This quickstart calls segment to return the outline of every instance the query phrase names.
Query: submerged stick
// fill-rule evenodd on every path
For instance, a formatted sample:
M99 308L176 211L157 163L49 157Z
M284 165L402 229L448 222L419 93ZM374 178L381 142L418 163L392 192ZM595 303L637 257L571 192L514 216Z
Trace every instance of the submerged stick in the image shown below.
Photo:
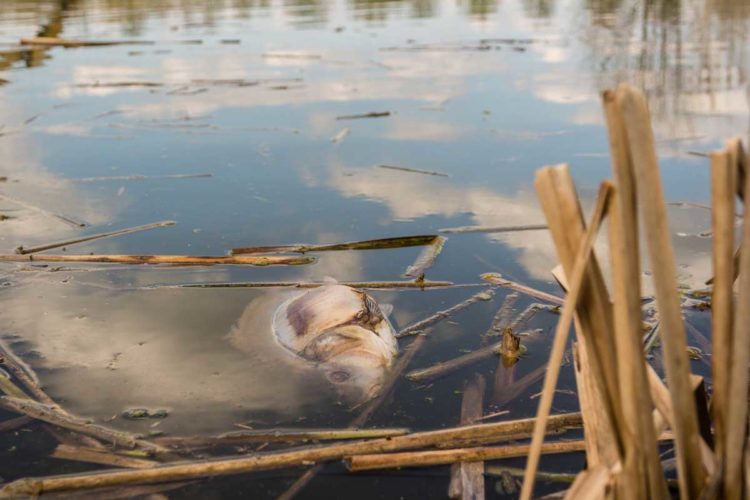
M564 305L564 299L554 295L533 288L525 285L520 284L504 278L498 273L487 273L480 275L481 279L490 283L514 290L521 293L558 305Z
M282 265L301 265L313 263L315 259L311 257L259 256L196 256L174 255L49 255L45 254L39 255L30 254L26 256L22 255L0 255L0 261L32 262L85 262L102 263L139 264L175 264L198 265L248 265L259 266Z
M354 472L369 470L411 467L422 467L444 465L460 462L472 462L523 457L529 453L530 444L490 447L463 448L433 451L424 451L397 453L374 454L353 456L346 460L347 467ZM566 453L585 450L585 445L583 440L544 443L541 453L545 454Z
M408 326L403 329L396 334L396 338L402 338L410 335L414 335L458 312L480 301L488 301L492 299L494 295L494 290L484 290L473 295L462 302L444 310L439 311L432 315Z
M10 202L41 214L42 215L55 219L68 225L76 228L87 227L86 223L65 215L52 212L37 206L28 203L24 201L13 198L6 195L0 194L0 199Z
M89 436L121 446L129 448L140 448L155 453L166 452L164 448L149 442L140 439L136 436L126 432L114 430L87 422L57 411L52 407L26 399L12 398L5 396L0 398L0 405L3 409L17 413Z
M106 465L123 468L140 469L153 467L160 464L156 461L119 455L108 451L64 444L58 445L50 456L54 458L76 461Z
M549 229L547 225L538 224L540 225L505 226L465 226L449 228L443 228L438 230L439 233L497 233L516 232L529 231L544 230Z
M484 462L479 462L469 463L453 464L451 472L448 497L452 498L481 499L485 498L484 477ZM479 374L475 374L475 376L464 384L460 422L463 426L475 423L477 418L481 418L483 411L483 401L485 390L485 379Z
M118 470L103 472L20 479L7 484L0 488L0 497L11 497L19 495L38 495L42 493L81 490L114 486L164 482L298 466L304 464L324 462L367 453L382 453L440 445L449 447L451 443L465 443L469 441L480 444L501 441L507 436L515 437L519 432L529 432L533 426L533 419L522 419L513 421L474 425L441 430L420 432L396 437L325 446L304 448L286 451L211 460L187 462L137 470ZM555 415L550 420L551 427L562 428L580 426L582 416L578 413Z
M301 253L327 251L360 250L370 250L400 248L407 247L428 245L433 243L440 236L434 235L420 235L416 236L408 236L330 244L298 244L274 246L244 247L234 248L230 251L231 255L262 253Z
M399 166L387 165L379 164L381 165L377 165L377 168L393 170L421 174L433 176L448 177L450 176L444 173L438 172Z
M109 232L91 235L32 247L28 247L20 246L15 249L16 253L21 255L30 254L52 249L95 240L108 238L152 229L174 225L176 221L163 221Z
M404 274L405 277L410 277L423 281L426 270L432 266L441 252L447 239L441 236L437 236L432 243L423 249L413 264L408 267Z
M86 183L90 182L109 181L128 181L151 180L177 179L198 178L206 178L214 176L210 173L196 173L192 174L175 174L150 176L142 175L110 176L76 178L74 178L68 180L75 182L82 182Z
M298 442L367 439L401 436L409 433L409 429L402 428L365 429L350 428L348 429L323 429L319 430L311 429L275 429L251 431L243 431L227 433L217 436L162 437L154 439L155 443L165 446L175 446L202 447L220 445L233 445L250 443L279 442L289 443Z

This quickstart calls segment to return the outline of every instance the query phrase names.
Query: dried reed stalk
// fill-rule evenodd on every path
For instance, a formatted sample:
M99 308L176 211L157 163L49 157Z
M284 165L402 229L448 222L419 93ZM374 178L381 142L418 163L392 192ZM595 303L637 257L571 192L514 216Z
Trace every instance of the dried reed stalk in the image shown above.
M642 390L647 384L644 350L641 340L642 329L641 320L642 315L640 253L638 223L636 179L620 104L614 92L603 93L603 105L607 121L613 171L617 188L613 201L610 228L610 251L611 255L614 311L614 335L618 361L619 394L624 418L620 424L620 431L623 435L623 454L621 479L617 483L619 494L626 498L668 498L668 491L660 461L652 415L653 404L647 391Z
M24 201L13 198L6 195L0 194L0 199L23 207L36 212L47 217L51 218L75 228L87 227L86 223L73 218L69 216L53 212L31 204Z
M486 273L480 276L482 280L486 281L495 285L510 289L526 295L534 297L547 302L562 306L565 300L559 297L510 280L503 278L499 273Z
M578 250L574 265L567 297L558 321L548 364L542 392L537 411L537 417L529 454L520 499L531 499L543 442L547 418L550 411L567 342L573 316L576 310L585 272L600 225L606 215L609 205L609 201L613 188L610 183L606 182L601 185L594 212L583 242Z
M405 277L409 277L417 279L423 279L426 271L428 269L432 266L441 252L447 239L441 236L437 236L434 241L425 247L419 255L413 264L408 267L404 274Z
M156 461L119 455L99 449L95 449L64 444L58 445L50 456L54 458L106 465L115 467L124 468L140 469L153 467L160 464Z
M423 331L427 328L480 301L490 301L494 295L494 290L484 290L473 295L460 303L449 308L438 312L424 319L410 325L401 330L396 334L396 338L402 338L410 335L414 335Z
M52 249L69 246L74 244L113 237L163 227L174 225L176 221L163 221L154 223L114 231L101 233L52 243L30 247L26 247L20 246L16 248L15 252L22 255L35 253Z
M172 264L195 265L248 265L259 266L282 265L301 265L313 263L316 259L309 257L265 256L196 256L174 255L50 255L46 254L38 255L32 254L28 255L0 255L0 261L33 262L88 262L97 263L144 264Z
M711 301L712 317L712 372L713 392L712 415L715 429L716 451L718 457L724 457L726 438L726 422L730 382L730 365L732 341L734 262L733 254L734 240L735 183L736 167L731 161L731 155L724 151L711 153L711 176L713 244L713 263L714 277Z
M694 498L698 496L705 482L705 476L700 455L697 416L689 378L690 371L685 331L677 288L676 271L658 162L646 99L641 92L631 87L623 85L617 89L616 100L622 112L622 117L635 176L638 182L637 189L653 275L656 299L661 321L660 328L665 364L675 416L674 427L681 498Z
M253 443L278 442L290 443L363 439L370 439L406 435L410 431L404 428L398 429L394 428L370 429L349 428L347 429L311 429L307 430L291 429L263 429L255 431L240 431L227 433L217 436L172 436L156 438L152 441L163 446L202 447L221 445L235 445Z
M302 253L328 251L359 250L368 250L402 248L416 246L420 246L432 244L439 236L435 235L419 235L415 236L408 236L338 243L330 244L300 244L248 247L232 248L231 255L263 253Z

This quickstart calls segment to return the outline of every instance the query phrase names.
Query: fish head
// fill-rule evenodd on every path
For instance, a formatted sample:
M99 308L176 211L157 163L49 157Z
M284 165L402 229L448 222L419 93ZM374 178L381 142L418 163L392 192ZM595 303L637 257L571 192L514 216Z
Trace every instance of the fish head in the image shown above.
M340 397L350 404L355 405L361 404L379 395L385 382L388 371L389 365L382 357L365 348L355 348L346 351L324 363L323 368L326 378L333 386Z

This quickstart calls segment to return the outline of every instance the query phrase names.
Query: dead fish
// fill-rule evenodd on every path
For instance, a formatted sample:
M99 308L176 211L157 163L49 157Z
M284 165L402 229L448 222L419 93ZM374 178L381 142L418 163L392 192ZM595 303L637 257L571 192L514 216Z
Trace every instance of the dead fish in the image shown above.
M275 312L272 324L272 328L278 342L293 354L315 364L323 371L328 381L336 387L337 392L350 402L360 403L375 397L380 391L386 375L398 350L395 333L387 315L392 307L383 305L382 309L374 299L362 291L338 284L330 284L304 292L285 301Z

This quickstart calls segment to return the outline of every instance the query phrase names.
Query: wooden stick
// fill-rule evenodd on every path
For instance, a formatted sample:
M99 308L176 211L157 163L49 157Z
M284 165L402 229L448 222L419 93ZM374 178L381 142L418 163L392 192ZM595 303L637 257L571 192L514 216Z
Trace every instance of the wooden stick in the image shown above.
M382 438L405 435L409 433L409 429L401 428L365 429L350 428L348 429L275 429L251 431L242 431L227 433L217 436L178 436L160 437L153 440L156 444L164 446L202 447L220 445L234 445L251 443L278 442L290 443L297 442L308 442Z
M750 197L746 194L750 192L750 175L745 175L744 194L744 219L740 246L743 250L740 255L738 284L739 290L738 305L734 311L734 320L730 358L728 400L728 408L726 420L725 454L723 459L725 470L723 495L728 499L738 499L743 497L743 461L746 444L746 437L748 406L748 362L750 362L750 310L747 306L750 302L750 240Z
M28 38L20 38L20 45L33 45L49 47L61 46L66 48L81 47L94 47L101 46L124 45L154 45L153 41L126 40L114 41L92 41L65 39L54 37L32 37Z
M411 467L424 467L450 464L458 462L472 462L523 457L528 454L530 446L525 444L490 447L463 448L433 451L419 451L413 452L357 455L346 459L346 466L353 472L357 472L369 470ZM582 440L545 443L541 453L547 454L566 453L585 450L585 446Z
M412 173L416 173L433 176L448 177L450 176L444 173L412 168L396 166L388 165L384 165L380 164L382 165L377 165L378 168L385 169L407 172Z
M502 287L511 289L524 294L558 305L564 305L564 299L559 297L533 288L525 285L520 284L504 278L499 273L485 273L480 276L482 280Z
M494 290L484 290L473 295L464 301L447 309L439 311L432 315L408 326L403 329L396 334L396 338L402 338L406 336L414 335L423 331L427 328L480 301L490 301L494 295Z
M622 114L614 92L604 92L602 99L608 127L613 169L617 187L610 219L610 235L614 312L614 335L618 361L618 380L623 419L619 426L623 436L622 478L617 485L620 496L628 498L667 498L669 494L660 462L655 431L651 414L653 405L648 392L643 390L647 385L644 350L641 339L642 329L642 315L640 255L636 179Z
M504 226L465 226L449 228L443 228L438 230L439 233L497 233L516 232L529 231L544 230L548 229L548 226L539 224L541 225Z
M542 394L537 411L537 418L526 468L526 472L520 497L522 500L531 498L542 446L547 418L550 411L567 342L572 320L577 307L585 270L590 257L595 239L602 221L606 216L613 187L609 182L603 182L600 188L594 212L583 242L579 247L574 266L567 298L563 307L562 313L557 325L546 373Z
M274 246L266 246L233 248L230 253L233 255L263 253L302 253L326 251L359 250L370 250L400 248L416 246L420 246L432 244L438 237L437 235L418 235L416 236L411 236L377 239L330 244L298 244Z
M301 265L313 263L315 259L311 257L263 256L196 256L174 255L51 255L45 254L37 255L32 254L28 255L0 255L0 261L31 262L83 262L106 263L135 264L175 264L198 265L248 265L259 266L282 265Z
M690 370L686 350L686 338L677 289L676 271L659 168L647 104L641 92L624 85L618 88L616 97L622 112L636 177L638 181L638 194L649 252L657 303L661 320L660 329L665 363L675 415L675 434L681 498L697 498L705 482L705 474L702 467L698 439L697 415L689 378Z
M452 467L448 497L453 498L461 498L469 500L485 498L484 477L484 463L480 462L455 464ZM477 418L481 418L483 411L483 401L485 389L485 379L479 373L464 384L460 421L461 425L467 425L475 423Z
M74 446L63 444L59 444L50 456L54 458L84 462L100 464L123 468L141 469L153 467L160 464L156 461L125 456L98 449Z
M147 285L136 289L143 290L166 289L195 288L300 288L304 289L315 288L328 285L330 283L322 282L224 282L220 283L187 283L172 285ZM361 289L423 289L446 288L487 287L483 283L471 284L457 284L447 281L438 281L422 280L420 281L382 281L360 282L340 282L339 284Z
M141 470L117 470L100 473L75 474L40 478L25 478L7 484L0 488L0 497L88 489L114 486L174 481L212 476L282 468L334 460L365 453L381 453L434 446L439 444L447 446L452 442L464 443L468 440L478 443L502 441L505 436L514 436L523 431L531 431L534 419L523 419L514 421L483 424L433 431L420 432L397 437L297 449L288 451L219 459L214 460L165 465ZM553 428L580 425L581 418L579 413L557 415L551 418L550 423Z
M56 248L63 247L85 242L113 237L163 227L175 225L176 221L162 221L154 223L113 231L95 234L67 240L31 247L20 246L16 248L15 252L22 255L35 253Z
M730 155L725 151L711 153L712 226L714 231L713 244L713 260L714 280L711 300L712 342L712 380L713 384L712 409L713 424L715 429L716 451L718 457L725 457L726 430L726 421L729 404L730 368L732 340L733 304L733 287L735 271L733 254L734 242L735 176L736 167L730 161Z
M99 426L57 411L52 407L34 401L2 396L0 400L0 408L20 414L67 429L121 446L129 448L140 448L155 453L167 452L162 447L140 439L134 435L126 432L118 431Z
M413 264L408 267L403 276L415 278L419 281L423 281L426 270L432 266L441 252L447 239L441 236L437 236L434 241L424 248Z
M0 200L4 200L14 204L36 212L40 214L66 224L72 227L79 228L88 226L85 222L80 221L66 215L52 212L24 201L13 198L6 195L0 194Z

